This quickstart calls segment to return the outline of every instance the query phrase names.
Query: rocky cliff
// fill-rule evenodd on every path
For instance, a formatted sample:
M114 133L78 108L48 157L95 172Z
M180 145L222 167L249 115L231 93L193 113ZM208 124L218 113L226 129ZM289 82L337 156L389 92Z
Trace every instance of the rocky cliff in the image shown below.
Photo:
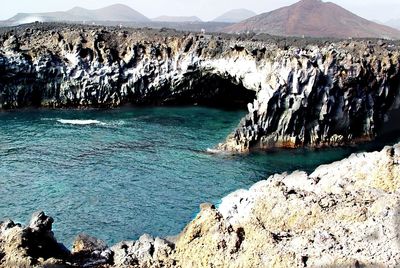
M235 131L219 149L242 152L254 148L338 145L355 141L375 138L383 123L389 119L390 112L399 107L400 59L399 46L394 42L385 43L377 40L324 42L320 40L302 40L286 39L250 40L241 36L221 35L207 35L173 32L166 30L141 30L48 24L34 24L15 28L5 28L0 31L0 108L7 109L29 106L60 107L110 107L127 104L194 104L248 108L249 112Z
M321 47L311 46L301 49L294 47L284 50L275 51L271 61L267 61L260 78L259 88L255 101L248 105L249 114L242 120L238 128L220 148L224 150L247 151L254 146L264 149L272 147L324 146L339 145L359 141L373 139L377 134L390 119L390 112L399 108L399 85L400 79L399 70L399 52L366 43L356 43L352 42Z
M380 152L355 154L344 160L317 168L312 174L298 171L291 174L274 175L267 180L257 183L248 190L240 190L225 197L217 208L211 204L203 204L199 213L173 241L143 235L136 241L125 241L110 247L98 239L84 235L78 235L70 252L57 242L51 230L53 220L42 212L34 214L28 226L24 227L11 221L0 223L0 267L216 267L400 267L400 233L399 229L400 207L400 144L390 147L386 147Z

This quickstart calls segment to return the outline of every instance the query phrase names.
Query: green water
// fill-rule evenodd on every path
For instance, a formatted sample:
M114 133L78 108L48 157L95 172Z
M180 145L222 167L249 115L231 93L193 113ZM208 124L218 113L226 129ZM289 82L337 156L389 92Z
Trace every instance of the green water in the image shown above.
M235 127L244 113L196 107L171 108L126 108L111 110L29 110L0 112L0 218L11 218L25 224L33 211L43 210L55 218L54 230L56 237L69 246L76 234L83 232L101 238L110 244L127 239L135 239L143 233L159 236L176 235L196 215L200 202L218 203L223 196L240 188L246 188L274 173L299 169L310 171L319 165L343 158L361 148L346 148L314 151L308 150L294 150L252 154L243 156L211 155L204 152L223 140ZM71 121L67 120L97 120L93 121Z

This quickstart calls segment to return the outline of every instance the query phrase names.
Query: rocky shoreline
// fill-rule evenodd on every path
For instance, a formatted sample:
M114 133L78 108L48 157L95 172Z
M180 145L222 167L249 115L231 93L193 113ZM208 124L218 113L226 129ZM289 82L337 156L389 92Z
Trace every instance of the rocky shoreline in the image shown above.
M388 146L379 152L355 154L344 160L319 167L311 174L299 171L289 174L279 174L257 183L248 190L239 190L223 198L218 208L211 204L203 204L199 213L173 241L144 235L136 241L126 241L110 247L98 239L84 235L78 235L70 251L57 242L51 229L53 220L42 212L34 214L29 224L24 227L9 220L0 224L0 267L263 267L398 267L400 263L400 232L398 227L400 219L400 144L392 146Z
M256 40L241 36L172 32L166 29L155 30L38 23L14 28L0 28L0 110L15 109L29 106L58 108L81 107L114 107L127 104L142 105L170 105L195 104L248 109L248 115L242 119L238 127L217 149L232 152L246 152L253 149L267 149L272 147L333 146L374 139L390 122L393 113L400 108L400 48L397 42L377 40L356 40L328 41L277 39ZM240 190L225 197L218 208L211 204L203 204L197 217L174 239L164 239L143 235L136 241L124 241L110 247L100 240L83 234L78 236L70 251L57 241L52 230L53 219L42 212L35 213L26 227L9 220L0 224L0 267L368 267L398 267L400 263L399 215L400 148L399 144L378 152L356 154L342 161L319 167L311 175L303 172L275 175L254 185L248 190Z
M375 138L400 104L400 49L397 42L385 40L323 40L264 38L217 34L202 34L178 32L165 29L157 30L39 23L12 28L0 28L0 109L10 109L28 106L58 107L113 107L128 104L140 105L144 104L167 105L197 104L248 109L249 113L230 137L218 147L222 151L246 152L253 148L290 147L308 146L315 147L341 145Z

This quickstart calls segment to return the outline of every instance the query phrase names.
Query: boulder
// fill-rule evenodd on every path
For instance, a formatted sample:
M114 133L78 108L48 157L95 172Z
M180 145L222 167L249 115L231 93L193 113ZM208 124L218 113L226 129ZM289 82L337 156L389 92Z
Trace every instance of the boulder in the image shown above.
M28 226L24 228L21 225L15 224L11 221L7 221L0 224L0 240L2 255L3 254L1 267L30 267L35 264L39 263L43 263L52 258L52 263L57 263L61 265L69 256L69 252L63 245L58 243L53 234L52 227L53 219L45 215L44 212L38 212L33 214Z
M124 267L128 266L141 267L161 267L165 266L172 265L173 261L170 257L172 253L174 248L174 244L164 239L158 238L158 237L154 239L151 235L145 234L140 237L137 241L129 241L121 242L111 248L114 253L114 265L117 267Z
M107 249L107 244L103 241L94 237L90 236L86 234L79 234L75 239L73 243L72 250L71 252L74 254L81 253L86 253L99 252L103 251Z

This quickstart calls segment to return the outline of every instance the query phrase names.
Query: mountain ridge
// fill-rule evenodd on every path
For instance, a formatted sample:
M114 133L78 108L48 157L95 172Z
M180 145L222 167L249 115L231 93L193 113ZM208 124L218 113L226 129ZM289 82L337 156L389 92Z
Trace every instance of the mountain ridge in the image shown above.
M93 9L88 9L80 7L75 7L66 11L47 12L39 13L19 13L4 22L11 25L15 25L37 21L46 22L75 22L94 21L92 22L100 21L143 22L148 22L151 20L139 12L126 5L120 4L114 4L103 8Z
M152 19L152 21L161 22L202 22L202 21L199 17L195 16L174 16L162 15Z
M257 13L247 9L242 8L240 9L233 9L226 12L212 20L212 21L217 22L221 22L234 23L242 21L249 18L257 15Z
M292 5L283 7L278 9L258 15L224 29L225 32L232 33L252 32L259 33L266 33L274 35L287 36L327 37L345 38L354 37L366 37L400 39L400 31L365 19L331 2L324 2L320 0L302 0Z
M385 25L386 25L393 28L398 29L400 30L400 18L398 19L392 19L386 22Z

